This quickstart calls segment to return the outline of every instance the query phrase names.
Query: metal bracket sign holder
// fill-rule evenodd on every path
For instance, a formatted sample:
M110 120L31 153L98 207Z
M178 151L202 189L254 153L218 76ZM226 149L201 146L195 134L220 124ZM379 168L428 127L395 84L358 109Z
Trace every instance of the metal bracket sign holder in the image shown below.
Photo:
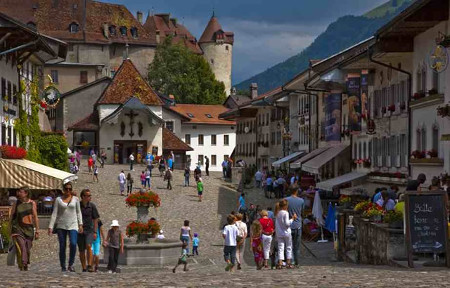
M436 253L446 253L446 266L450 268L450 257L448 239L448 219L447 204L448 200L447 193L443 191L427 191L425 192L407 192L405 195L406 239L408 262L409 268L414 268L413 257L413 252Z

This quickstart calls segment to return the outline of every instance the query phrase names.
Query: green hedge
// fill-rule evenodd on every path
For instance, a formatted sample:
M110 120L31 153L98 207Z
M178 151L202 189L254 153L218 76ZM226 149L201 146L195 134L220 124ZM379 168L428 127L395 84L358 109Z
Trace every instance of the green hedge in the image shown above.
M63 135L57 134L42 134L39 143L39 150L41 158L41 164L65 171L68 171L68 157L67 155L68 145Z

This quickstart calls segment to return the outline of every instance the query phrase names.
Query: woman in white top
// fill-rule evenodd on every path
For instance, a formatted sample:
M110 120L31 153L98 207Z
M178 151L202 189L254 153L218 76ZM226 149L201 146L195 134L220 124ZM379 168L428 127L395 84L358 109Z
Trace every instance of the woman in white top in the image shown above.
M276 266L277 270L282 268L282 262L285 260L284 255L286 249L286 258L287 268L294 268L291 264L292 254L292 240L291 229L290 227L293 220L297 219L297 215L295 213L292 219L289 219L288 206L288 201L284 199L276 204L275 212L276 218L276 223L275 227L276 231L276 235L278 243L278 265Z
M54 229L58 236L59 246L59 258L62 271L66 271L65 261L66 259L66 243L67 235L69 236L70 248L69 261L67 270L71 272L75 272L73 266L75 259L78 233L83 233L83 225L79 199L72 194L72 183L70 182L63 185L63 196L56 198L48 230L48 234L51 235Z
M191 229L189 226L189 220L185 220L184 222L184 226L181 227L180 235L180 239L181 241L186 243L187 245L186 250L187 248L187 253L189 253L189 240L192 240Z
M245 248L244 250L245 244L245 240L247 236L247 225L242 221L243 217L242 213L238 213L235 217L236 217L236 221L235 224L237 227L239 232L238 235L240 237L240 241L237 244L236 251L237 269L240 270L241 268L241 259L244 258L244 254Z

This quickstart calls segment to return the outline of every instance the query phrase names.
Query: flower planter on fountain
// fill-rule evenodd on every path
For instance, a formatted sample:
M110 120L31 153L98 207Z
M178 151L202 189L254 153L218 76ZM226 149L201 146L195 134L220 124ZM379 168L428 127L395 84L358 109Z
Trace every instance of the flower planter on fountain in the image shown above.
M137 220L128 224L125 231L129 238L125 238L124 253L119 255L119 265L146 265L162 267L162 266L175 263L179 257L182 244L178 239L173 240L167 239L160 240L154 238L160 230L160 224L153 218L149 219L149 211L150 207L154 207L155 209L161 205L161 201L159 195L150 190L146 192L142 190L141 192L131 194L126 200L127 207L137 207ZM105 262L108 258L108 249L105 249L104 258Z

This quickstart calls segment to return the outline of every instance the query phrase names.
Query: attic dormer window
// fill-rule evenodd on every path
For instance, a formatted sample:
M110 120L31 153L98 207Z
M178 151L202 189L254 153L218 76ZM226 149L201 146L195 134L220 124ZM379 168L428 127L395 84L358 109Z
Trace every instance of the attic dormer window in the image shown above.
M212 114L205 114L207 118L214 118L210 115Z
M130 32L133 38L138 38L138 31L136 27L132 27L130 30Z
M27 23L27 26L32 29L36 29L36 24L33 22L31 21Z
M190 118L194 118L194 115L190 113L187 113L187 114Z
M125 26L122 26L118 29L120 30L120 34L123 36L126 36L127 34L127 28Z
M109 26L109 34L112 35L116 35L116 26L112 25L113 26Z
M69 27L70 33L77 33L79 29L79 25L77 23L73 22L72 22Z

